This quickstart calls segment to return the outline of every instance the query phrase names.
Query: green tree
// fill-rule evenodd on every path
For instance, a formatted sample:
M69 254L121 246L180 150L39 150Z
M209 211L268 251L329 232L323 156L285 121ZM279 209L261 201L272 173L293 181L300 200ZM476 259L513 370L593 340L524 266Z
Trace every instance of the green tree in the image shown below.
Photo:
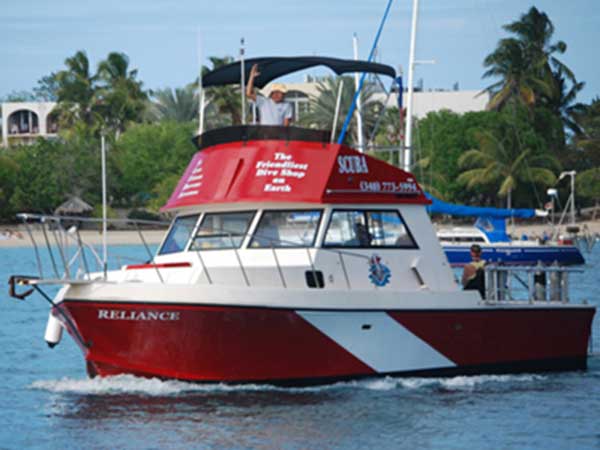
M190 122L197 119L198 115L198 98L195 86L189 85L183 88L178 88L172 89L168 88L155 91L153 94L153 100L150 112L150 116L153 120L162 121Z
M127 125L134 122L140 122L145 109L148 96L142 88L142 82L137 79L137 69L129 70L129 58L124 53L110 52L105 61L101 61L98 67L97 77L99 81L98 86L98 93L101 98L100 107L100 112L107 127L115 132L117 136L124 131Z
M89 59L84 51L78 51L74 56L70 57L65 60L66 69L58 72L56 75L56 80L58 85L57 94L58 105L57 109L61 126L65 128L70 128L74 126L76 122L83 122L87 127L96 128L98 125L99 113L98 108L100 101L96 87L97 76L91 72Z
M86 132L81 128L89 128L95 135L112 131L117 138L131 122L141 122L147 103L147 94L142 88L142 82L137 79L137 70L129 70L129 58L124 53L110 52L106 59L100 62L97 71L93 72L88 58L85 52L79 50L75 55L65 60L66 68L55 75L59 119L62 129L79 134Z
M23 90L19 91L13 91L8 94L0 99L0 103L5 102L31 102L36 100L36 95L30 91Z
M339 86L343 82L340 104L340 109L336 125L336 130L339 135L344 123L346 115L350 108L354 97L355 89L354 79L350 77L328 77L318 82L318 95L310 98L309 113L302 118L301 124L322 129L332 129L334 120ZM373 128L379 112L383 107L380 102L373 100L374 86L367 82L363 87L361 94L363 130L368 130ZM346 135L345 142L349 142L357 137L356 113L351 120Z
M415 122L413 133L414 138L413 149L415 163L413 171L420 182L433 194L444 199L460 203L467 203L473 200L478 203L485 203L494 192L490 190L480 189L481 197L473 199L473 192L465 189L463 184L456 181L462 171L458 164L459 157L466 151L479 145L474 135L477 131L494 129L502 119L503 113L493 111L471 112L460 115L445 109L437 112L431 112L424 118Z
M558 169L560 164L553 156L541 151L539 139L532 133L522 139L517 128L509 124L499 132L495 133L489 130L477 131L474 135L478 142L478 147L467 151L461 155L458 161L460 167L465 169L457 179L469 188L493 186L500 197L506 197L508 209L513 207L512 196L515 191L529 189L532 184L536 184L546 187L554 184L556 177L551 168ZM526 195L527 200L532 196Z
M521 15L519 20L506 25L503 28L514 36L502 39L495 50L485 58L484 65L487 69L483 78L490 77L500 79L485 89L492 95L489 105L490 109L501 109L511 102L515 101L526 105L531 108L538 103L541 97L552 97L555 90L554 83L553 70L559 71L575 84L575 79L571 70L554 55L566 52L566 44L561 41L553 43L554 26L547 15L533 6L526 14Z
M153 124L142 124L134 125L125 132L110 151L110 157L114 165L119 171L113 192L116 198L120 203L132 206L145 206L153 197L155 188L160 182L171 175L181 176L185 168L196 150L190 139L194 132L194 123L179 123L165 121Z
M593 202L597 206L600 202L600 167L595 167L577 174L576 179L576 189L577 195Z
M575 115L576 121L581 132L575 137L574 142L576 157L579 163L576 168L581 169L593 167L600 167L600 98L596 98L588 105L582 105Z
M53 209L63 202L69 191L70 180L66 177L62 161L64 153L64 145L59 141L50 141L38 140L35 144L10 149L15 163L19 168L19 175L15 181L13 194L10 199L10 208L15 211L25 212L52 213Z
M242 121L241 92L239 87L229 86L214 86L205 88L205 96L207 128L213 126L240 125ZM209 58L212 68L204 67L202 69L203 74L234 62L234 58L230 56L220 57L213 56ZM194 84L198 85L198 79Z
M14 219L13 215L14 211L10 203L19 175L20 168L13 158L5 154L0 156L0 218L9 220Z
M566 129L576 135L582 132L581 128L577 122L577 116L585 112L585 106L580 103L576 103L576 97L585 86L585 82L578 82L566 77L563 73L563 69L559 68L558 70L552 73L553 83L552 82L553 90L552 95L545 99L545 105L555 116L559 118Z
M37 99L41 101L57 101L58 97L58 92L59 86L57 78L57 74L53 72L50 74L45 76L38 80L37 85L33 90Z
M510 38L501 40L496 50L485 58L484 66L488 68L484 74L484 78L499 78L499 80L486 88L491 96L488 108L492 110L501 110L507 103L517 101L531 108L536 104L536 92L542 91L549 94L551 88L538 70L532 70L531 65L536 63L528 60L523 44L516 39Z
M181 174L171 174L166 176L155 185L152 190L152 197L147 206L152 211L158 212L167 202L174 191L181 177Z

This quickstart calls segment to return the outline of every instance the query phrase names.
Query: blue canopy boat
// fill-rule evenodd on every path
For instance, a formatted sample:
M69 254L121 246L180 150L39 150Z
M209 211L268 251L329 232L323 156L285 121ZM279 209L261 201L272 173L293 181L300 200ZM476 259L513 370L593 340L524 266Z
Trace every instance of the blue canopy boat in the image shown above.
M432 203L428 208L429 214L443 214L466 217L478 217L473 227L450 228L438 230L437 234L450 264L454 266L461 266L471 262L470 251L471 245L476 244L481 246L484 260L515 265L534 265L540 263L547 265L557 263L561 265L580 265L586 263L578 247L570 240L552 241L548 238L513 240L506 231L506 218L532 218L546 213L530 209L509 209L486 207L475 207L451 204L440 200L426 193Z

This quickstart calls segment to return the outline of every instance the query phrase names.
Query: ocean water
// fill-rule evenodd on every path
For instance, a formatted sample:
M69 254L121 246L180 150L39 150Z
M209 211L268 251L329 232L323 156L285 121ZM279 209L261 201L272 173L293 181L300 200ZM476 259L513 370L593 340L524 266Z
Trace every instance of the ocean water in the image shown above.
M0 265L0 364L0 448L14 449L151 448L210 448L323 449L332 448L483 449L600 449L600 356L591 356L588 370L583 372L442 378L382 378L307 388L279 388L263 385L207 385L123 376L91 380L86 377L82 355L67 333L56 348L49 350L43 339L49 305L37 294L21 302L8 297L6 280L10 274L36 274L35 260L30 249L1 249ZM589 264L585 272L572 277L572 296L600 306L600 245L587 257ZM141 247L119 247L115 252L138 261L146 257ZM600 320L595 317L593 347L600 353Z

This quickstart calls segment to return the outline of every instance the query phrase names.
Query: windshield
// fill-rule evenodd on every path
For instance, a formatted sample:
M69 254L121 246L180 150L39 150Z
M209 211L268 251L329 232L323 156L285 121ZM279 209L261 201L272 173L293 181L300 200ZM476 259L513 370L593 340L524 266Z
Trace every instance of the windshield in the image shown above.
M174 253L183 251L186 247L198 219L198 215L194 215L190 216L185 216L177 217L169 231L168 235L159 251L159 255Z

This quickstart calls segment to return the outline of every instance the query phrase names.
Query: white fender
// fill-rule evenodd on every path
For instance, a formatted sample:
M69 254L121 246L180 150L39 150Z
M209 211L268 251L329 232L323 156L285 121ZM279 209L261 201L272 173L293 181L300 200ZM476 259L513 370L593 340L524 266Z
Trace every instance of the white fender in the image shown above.
M44 338L50 348L52 348L60 342L62 335L63 331L63 327L61 322L50 312L47 324Z

